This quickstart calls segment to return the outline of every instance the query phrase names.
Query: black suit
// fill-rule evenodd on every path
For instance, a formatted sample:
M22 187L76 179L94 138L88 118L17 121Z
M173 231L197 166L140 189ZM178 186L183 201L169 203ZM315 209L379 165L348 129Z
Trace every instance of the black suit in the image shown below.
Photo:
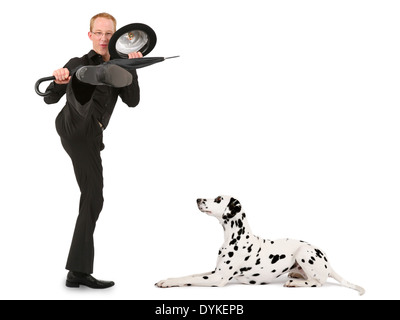
M104 147L102 141L103 131L107 126L119 96L129 107L134 107L139 103L140 93L136 71L131 69L133 80L131 85L120 89L107 86L94 86L82 83L73 75L68 85L58 85L54 82L46 89L51 94L43 98L47 104L57 103L65 93L67 101L65 106L56 118L56 128L64 148L72 160L75 174L81 193L78 216L67 262L66 269L89 274L93 273L94 249L93 235L96 223L103 206L103 170L100 152ZM103 63L102 57L92 50L81 58L72 58L65 67L72 70L81 65L97 65Z

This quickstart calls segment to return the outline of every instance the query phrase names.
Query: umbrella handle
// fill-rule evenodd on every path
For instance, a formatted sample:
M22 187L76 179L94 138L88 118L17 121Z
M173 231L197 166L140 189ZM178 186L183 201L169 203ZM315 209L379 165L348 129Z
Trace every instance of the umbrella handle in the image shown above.
M140 65L136 65L129 66L129 60L132 60L130 59L115 59L104 63L105 64L116 64L120 66L120 67L133 68L140 68L151 65L155 63L163 61L167 59L171 59L179 57L180 56L172 56L170 57L155 57L151 58L147 57L138 59L138 61L143 61L145 62ZM40 92L39 87L42 82L55 80L55 76L50 76L48 77L40 78L35 84L35 90L38 95L43 97L52 94L49 92ZM82 66L78 66L70 72L70 76L72 74Z
M39 89L40 84L43 82L47 81L51 81L55 80L55 77L53 76L49 76L51 77L45 77L38 80L35 84L35 89L36 93L40 96L46 96L50 95L50 92L41 92Z

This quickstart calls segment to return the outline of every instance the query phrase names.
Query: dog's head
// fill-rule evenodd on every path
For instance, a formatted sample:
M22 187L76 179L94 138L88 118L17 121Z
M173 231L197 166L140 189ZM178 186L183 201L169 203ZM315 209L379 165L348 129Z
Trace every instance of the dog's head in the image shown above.
M236 216L241 210L241 205L239 201L234 198L230 196L219 196L214 199L197 199L197 203L200 211L207 213L209 215L214 216L219 219L227 221Z

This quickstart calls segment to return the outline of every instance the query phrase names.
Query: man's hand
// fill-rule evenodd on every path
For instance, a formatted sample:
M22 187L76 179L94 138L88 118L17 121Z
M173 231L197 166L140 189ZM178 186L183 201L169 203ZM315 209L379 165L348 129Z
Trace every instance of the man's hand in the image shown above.
M128 54L129 59L139 58L143 57L143 54L140 52L133 52Z
M71 78L69 71L67 68L62 68L57 70L56 69L53 73L53 76L56 78L55 81L56 84L68 84Z

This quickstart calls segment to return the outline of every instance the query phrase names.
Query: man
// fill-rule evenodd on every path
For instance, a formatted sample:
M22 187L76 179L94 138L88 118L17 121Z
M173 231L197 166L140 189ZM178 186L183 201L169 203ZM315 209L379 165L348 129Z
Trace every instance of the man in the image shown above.
M61 140L63 147L71 158L75 174L81 193L79 211L66 266L68 273L66 283L66 287L77 287L84 285L93 288L107 288L113 286L115 282L98 280L93 277L94 247L93 235L96 223L103 206L103 184L102 163L100 152L105 147L102 142L103 130L106 129L119 95L128 107L135 107L139 102L140 94L136 70L128 71L116 65L103 65L103 62L110 60L108 45L111 37L116 30L116 21L114 17L106 13L101 13L91 18L89 38L93 43L93 50L80 58L73 58L62 68L54 71L55 81L45 90L51 93L43 99L48 104L57 103L65 93L67 101L65 106L56 118L56 128ZM129 58L139 58L143 56L140 52L129 53ZM71 74L73 69L78 70Z

